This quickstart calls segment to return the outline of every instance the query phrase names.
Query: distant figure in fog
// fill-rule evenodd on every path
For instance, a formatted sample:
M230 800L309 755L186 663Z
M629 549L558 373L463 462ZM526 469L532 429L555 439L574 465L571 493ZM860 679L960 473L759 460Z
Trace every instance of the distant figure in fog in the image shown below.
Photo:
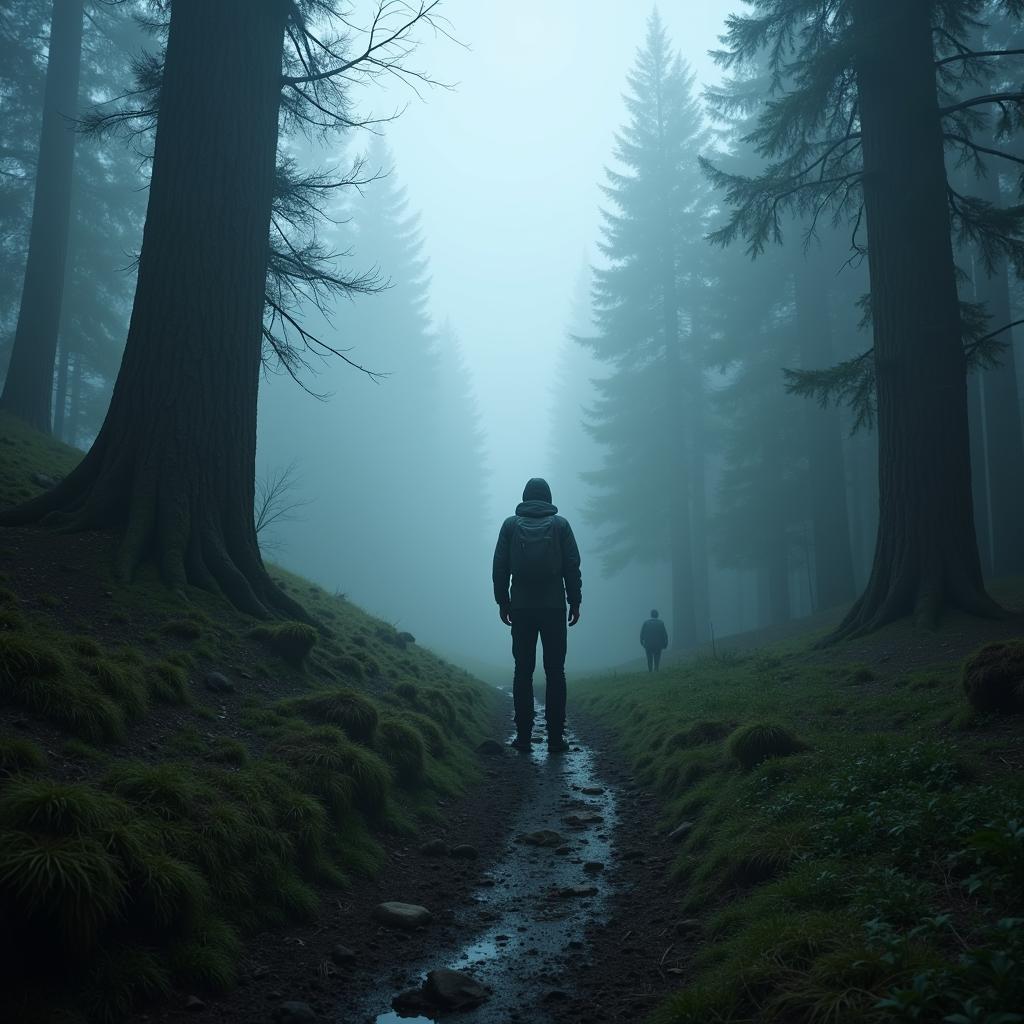
M545 711L548 733L548 750L559 753L569 749L564 739L566 695L565 659L567 648L567 626L574 626L580 619L581 589L580 554L570 525L551 502L550 486L542 478L529 479L515 513L502 523L494 553L492 573L494 595L502 622L511 626L514 662L513 702L517 735L512 745L522 751L530 751L534 718L533 675L536 663L536 646L539 635L543 650L543 665L546 678Z
M646 653L649 672L656 670L660 667L661 652L668 646L668 637L665 625L656 609L651 609L650 618L643 623L640 635L640 642Z

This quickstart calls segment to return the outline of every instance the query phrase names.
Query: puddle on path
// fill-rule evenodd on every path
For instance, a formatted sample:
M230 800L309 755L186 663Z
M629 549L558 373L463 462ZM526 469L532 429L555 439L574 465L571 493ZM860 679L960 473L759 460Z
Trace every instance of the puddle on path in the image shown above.
M465 971L494 992L488 1001L475 1009L458 1012L451 1018L461 1024L507 1024L511 1010L528 1011L532 1024L543 1021L543 1001L571 991L571 961L585 958L585 930L590 923L603 918L610 892L611 842L616 816L615 795L595 774L594 754L570 736L571 751L549 756L544 743L536 744L531 755L507 754L532 758L531 788L513 823L505 851L484 877L488 881L474 892L471 905L457 914L455 924L471 937L462 949L423 962L401 965L410 989L419 986L429 970L445 967ZM349 1006L335 1020L376 1024L430 1024L431 1017L401 1015L389 1008L396 990L377 991L372 998L355 1008ZM569 851L561 853L515 841L517 836L546 829L560 832ZM575 887L597 890L593 895L557 896L557 891ZM570 815L585 820L591 815L601 817L584 824L566 823ZM602 871L586 870L587 862L604 864Z

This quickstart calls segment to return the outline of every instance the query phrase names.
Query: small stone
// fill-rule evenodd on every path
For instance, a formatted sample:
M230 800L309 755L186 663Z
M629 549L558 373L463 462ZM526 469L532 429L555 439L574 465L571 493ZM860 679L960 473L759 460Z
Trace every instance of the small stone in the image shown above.
M416 642L415 637L409 632L404 631L398 633L396 638L400 645L403 647L408 644L415 644Z
M564 845L557 847L554 851L556 855L566 856L571 853L572 848L568 845Z
M482 755L489 756L494 756L504 754L504 746L496 740L490 738L482 741L477 748L477 752Z
M585 787L581 788L580 792L585 795L592 796L599 796L604 794L605 792L604 788L595 786L591 787Z
M333 947L330 955L333 963L337 965L345 965L354 963L357 958L356 953L351 949L339 943Z
M469 844L460 844L450 849L450 857L458 859L465 859L469 860L479 858L479 851L473 846Z
M543 1000L547 1002L563 1001L569 999L569 993L564 990L558 989L552 989L545 993Z
M563 845L565 841L565 837L553 830L549 829L544 829L522 834L517 837L518 842L528 845L540 847L554 848Z
M449 1009L464 1009L478 1006L488 998L488 991L469 974L449 969L438 969L428 972L423 988L424 994L433 1002Z
M593 813L587 813L583 814L573 814L566 816L563 820L566 825L573 828L584 828L590 825L602 823L604 819L601 814Z
M644 855L644 851L636 848L632 848L624 851L619 855L625 860L632 861L639 861L643 859Z
M36 472L31 475L31 481L41 488L50 489L56 486L57 481L51 477L39 472Z
M206 1006L205 1002L196 996L191 994L186 1000L185 1005L185 1009L192 1012L197 1012L205 1010Z
M683 821L674 829L669 834L668 838L672 841L679 841L685 837L694 826L693 821Z
M598 891L597 886L569 886L554 889L550 894L551 898L558 899L568 899L583 898L597 895Z
M235 692L235 686L223 673L216 671L209 671L204 678L204 685L209 691L217 693L230 694Z
M583 864L583 869L585 872L593 874L598 873L604 870L604 863L597 861L588 861Z
M272 1017L274 1024L316 1024L318 1017L308 1003L297 1001L287 1001L278 1006L273 1012Z
M374 917L381 923L389 926L407 929L411 929L428 924L432 918L431 912L427 908L417 905L394 901L389 901L379 904L374 911Z
M450 852L447 843L440 838L436 838L421 845L419 849L419 853L424 856L432 857L445 856Z

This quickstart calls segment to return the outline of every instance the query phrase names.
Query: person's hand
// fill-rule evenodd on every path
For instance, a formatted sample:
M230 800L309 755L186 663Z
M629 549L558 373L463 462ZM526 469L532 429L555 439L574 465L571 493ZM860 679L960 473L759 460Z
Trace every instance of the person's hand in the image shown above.
M512 622L511 611L510 606L504 605L499 606L499 616L502 622L506 625L511 626Z
M574 626L580 619L580 605L570 605L568 612L568 626Z

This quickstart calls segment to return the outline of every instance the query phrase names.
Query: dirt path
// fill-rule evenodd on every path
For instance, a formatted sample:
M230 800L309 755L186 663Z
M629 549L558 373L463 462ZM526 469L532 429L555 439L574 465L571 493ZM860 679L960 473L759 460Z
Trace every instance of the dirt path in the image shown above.
M418 987L429 969L452 968L467 972L491 991L478 1008L458 1012L452 1019L466 1024L634 1022L680 981L676 972L687 951L665 880L672 849L657 824L655 802L633 783L605 736L583 723L566 754L549 756L542 742L527 756L510 750L483 759L487 782L462 800L441 808L445 824L392 844L381 875L325 900L325 909L316 925L257 935L243 963L238 989L222 998L180 992L170 1005L137 1018L174 1024L201 1019L229 1024L292 1023L275 1010L287 1002L305 1003L321 1024L390 1024L431 1020L409 1009L403 1018L391 1006L395 995ZM424 905L434 914L431 925L406 932L376 923L373 908L386 900ZM471 845L479 856L466 859L420 852L424 842ZM539 837L551 845L532 845L519 837L546 830L560 835Z

